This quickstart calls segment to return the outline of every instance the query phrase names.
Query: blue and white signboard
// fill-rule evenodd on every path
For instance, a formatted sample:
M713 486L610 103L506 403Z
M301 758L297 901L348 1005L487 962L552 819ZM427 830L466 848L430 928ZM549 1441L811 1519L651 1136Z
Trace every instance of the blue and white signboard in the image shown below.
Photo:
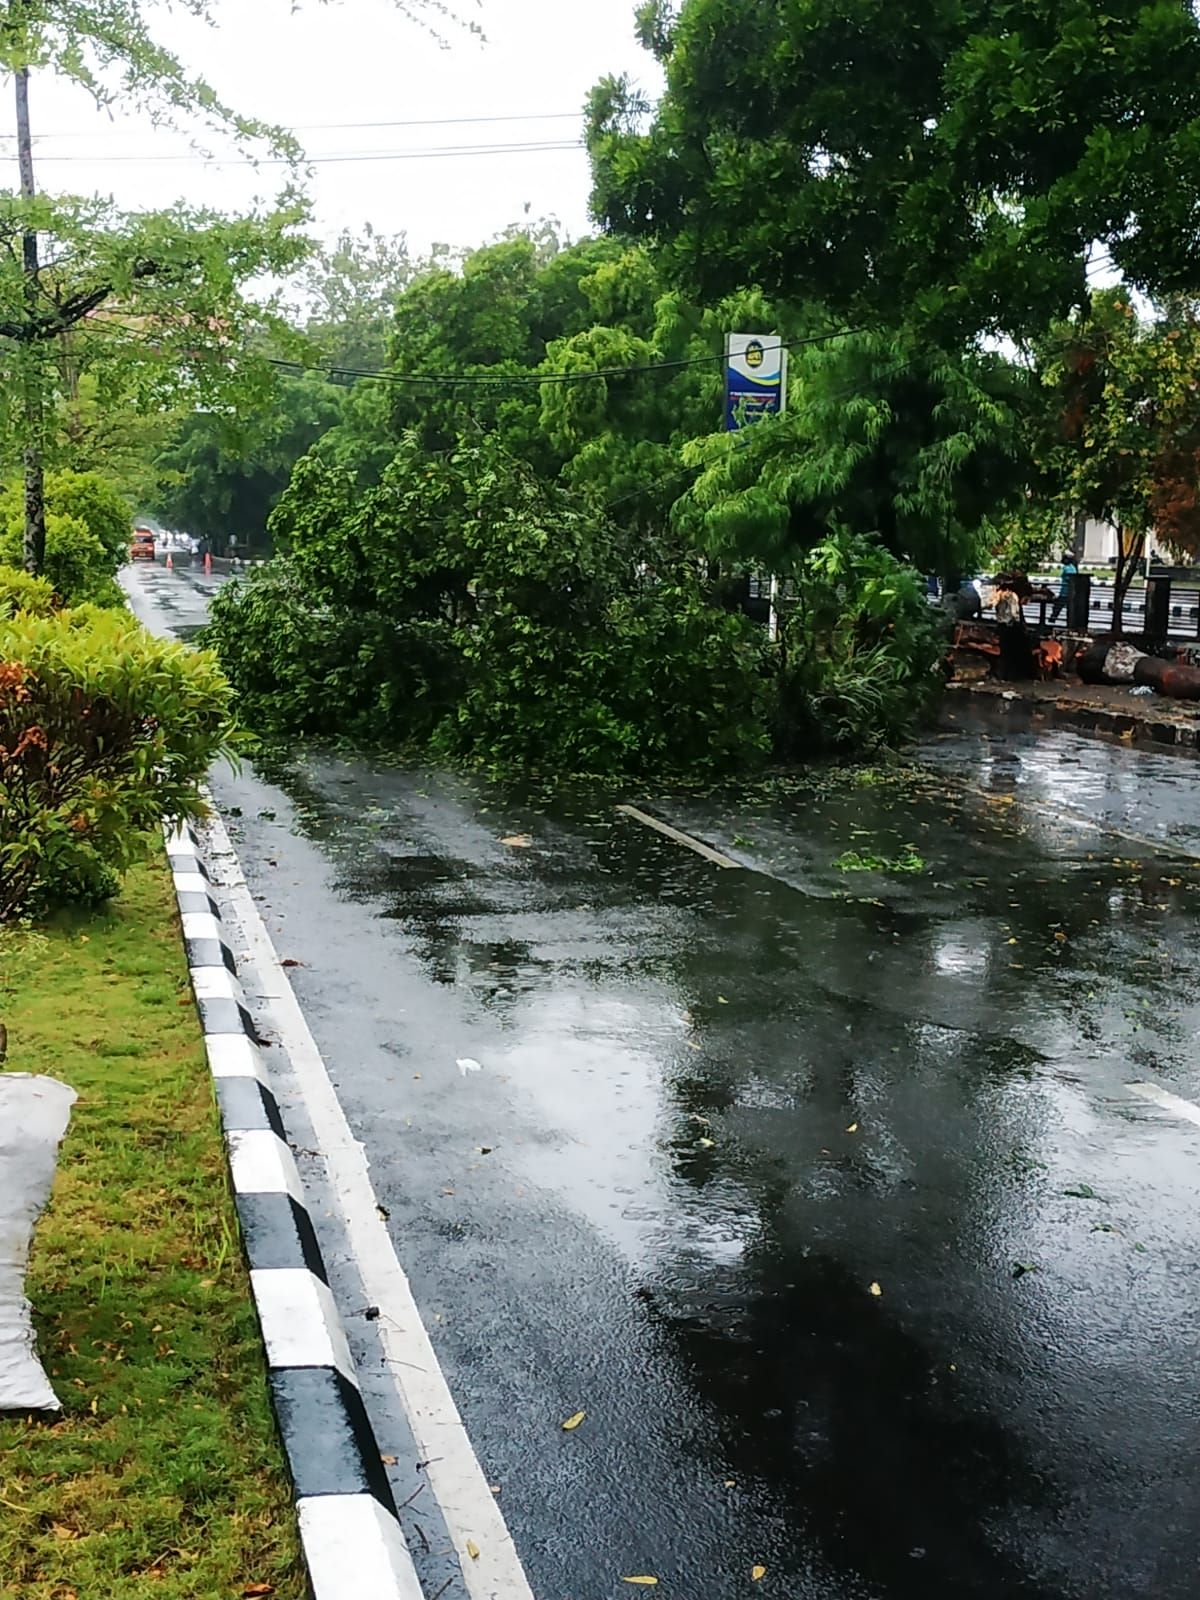
M786 409L787 352L780 337L775 335L729 334L726 347L726 430L735 431L766 416L778 415Z

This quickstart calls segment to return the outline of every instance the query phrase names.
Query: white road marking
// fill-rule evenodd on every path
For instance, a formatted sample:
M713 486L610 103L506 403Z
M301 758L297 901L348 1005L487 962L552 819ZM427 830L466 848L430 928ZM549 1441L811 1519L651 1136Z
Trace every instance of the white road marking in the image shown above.
M330 1289L306 1268L253 1269L250 1275L270 1364L274 1368L335 1366L356 1388L359 1383L344 1331Z
M465 1586L472 1600L533 1600L533 1594L505 1523L472 1446L419 1313L412 1291L380 1212L364 1148L352 1133L318 1048L250 892L221 819L215 815L203 824L211 845L207 861L230 902L280 1042L292 1064L342 1218L368 1302L381 1308L376 1326L393 1381L459 1558Z
M700 841L676 829L670 825L630 805L623 804L616 807L617 811L656 831L674 842L695 852L713 864L724 869L736 869L740 864Z
M1184 1120L1200 1126L1200 1107L1188 1100L1181 1098L1153 1083L1132 1083L1127 1086L1130 1092L1146 1100L1156 1104Z

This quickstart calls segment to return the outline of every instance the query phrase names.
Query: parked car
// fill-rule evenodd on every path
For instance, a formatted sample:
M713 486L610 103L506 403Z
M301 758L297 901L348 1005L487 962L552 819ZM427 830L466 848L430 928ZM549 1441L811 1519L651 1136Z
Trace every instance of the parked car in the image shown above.
M153 562L156 554L155 545L155 535L148 529L135 529L131 540L129 553L131 561L146 560Z

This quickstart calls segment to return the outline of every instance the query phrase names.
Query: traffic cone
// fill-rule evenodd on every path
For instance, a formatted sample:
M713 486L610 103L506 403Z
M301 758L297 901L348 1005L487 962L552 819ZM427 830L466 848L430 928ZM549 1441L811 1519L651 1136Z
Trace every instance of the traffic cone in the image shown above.
M205 557L205 562L204 567L206 577L207 576L212 574L212 557L211 552L206 552Z
M165 566L168 571L173 571L173 560L172 553L168 550L166 557Z

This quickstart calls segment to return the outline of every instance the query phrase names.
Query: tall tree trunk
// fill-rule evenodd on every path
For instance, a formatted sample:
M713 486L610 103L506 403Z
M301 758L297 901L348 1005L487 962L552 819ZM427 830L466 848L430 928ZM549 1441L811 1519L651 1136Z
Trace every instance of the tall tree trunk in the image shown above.
M24 405L25 418L24 479L25 503L24 564L29 572L36 574L42 571L45 559L46 529L43 439L44 435L44 404L36 343L31 337L25 346ZM16 72L17 148L22 198L28 200L35 198L29 101L29 68L23 67ZM40 269L37 230L27 229L23 235L23 254L25 310L31 324L37 313Z
M1131 543L1126 544L1127 532L1124 527L1118 525L1118 546L1117 565L1114 577L1113 623L1112 633L1116 637L1124 637L1124 620L1123 616L1125 600L1138 566L1149 533L1130 534Z

